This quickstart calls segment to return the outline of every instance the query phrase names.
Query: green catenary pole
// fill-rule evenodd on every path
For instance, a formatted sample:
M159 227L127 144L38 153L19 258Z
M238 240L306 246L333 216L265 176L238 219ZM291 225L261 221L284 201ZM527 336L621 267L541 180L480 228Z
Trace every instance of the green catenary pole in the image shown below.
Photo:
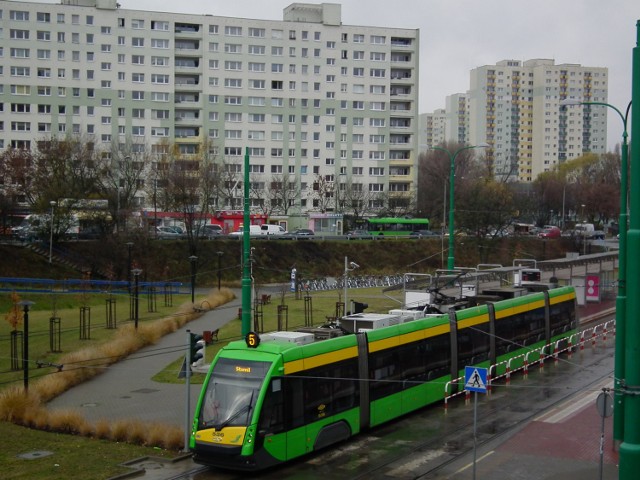
M624 438L624 396L621 391L621 381L624 377L625 367L624 360L624 347L627 317L627 288L626 279L628 212L627 208L628 196L628 133L627 129L629 112L632 104L630 102L624 115L619 111L615 109L622 118L624 126L621 159L620 202L619 227L619 248L618 291L616 299L616 326L614 380L614 408L613 431L614 444L617 448Z
M252 287L250 257L250 217L249 190L250 186L249 177L249 148L246 147L244 162L244 201L243 234L243 257L242 296L242 308L241 329L243 338L251 331L251 305Z
M636 273L627 278L627 319L624 355L625 377L620 381L624 399L624 438L619 454L620 463L619 480L636 480L640 467L640 429L638 425L640 417L640 278ZM640 171L631 176L630 201L630 226L627 236L627 271L636 272L640 261ZM632 139L640 139L640 20L636 22L637 40L632 56L632 105L631 152L630 161L632 171L640 161L640 143Z
M454 154L445 148L436 146L431 147L432 149L441 151L447 153L450 163L449 192L449 228L448 251L448 270L453 270L455 266L454 250L455 246L454 238L455 202L454 188L455 180L455 161L458 154L465 150L476 148L488 148L489 144L481 144L477 145L472 145L459 148Z

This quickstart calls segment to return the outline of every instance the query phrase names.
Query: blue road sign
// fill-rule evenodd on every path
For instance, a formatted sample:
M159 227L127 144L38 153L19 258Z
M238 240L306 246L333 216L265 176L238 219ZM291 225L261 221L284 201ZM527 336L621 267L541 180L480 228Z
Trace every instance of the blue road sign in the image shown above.
M471 366L465 366L465 380L464 389L470 391L482 393L487 393L487 369Z

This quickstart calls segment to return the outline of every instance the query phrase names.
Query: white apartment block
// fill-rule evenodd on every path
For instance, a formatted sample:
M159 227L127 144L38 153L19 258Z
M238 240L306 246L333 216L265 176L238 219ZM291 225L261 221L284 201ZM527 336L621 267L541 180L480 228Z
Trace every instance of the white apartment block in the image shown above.
M491 147L485 150L494 167L496 178L532 182L538 174L550 170L559 163L581 156L585 152L602 153L606 152L607 109L600 107L560 107L560 101L567 99L589 102L607 102L608 82L608 69L600 67L586 67L576 64L556 64L552 59L534 59L522 62L517 60L505 60L489 66L482 66L472 70L469 94L469 144L487 143Z
M0 148L36 148L37 141L52 136L78 135L86 138L107 155L112 147L134 139L133 147L161 157L171 142L185 158L197 159L204 144L218 161L241 169L246 148L250 154L252 183L268 185L276 175L292 175L302 188L299 213L315 210L312 190L317 178L371 192L406 198L415 194L418 134L419 30L342 25L340 4L292 4L283 11L283 21L276 21L121 9L116 0L62 0L61 5L0 0ZM371 208L382 208L381 200L371 200Z
M424 152L425 146L431 146L440 144L446 141L446 136L447 116L444 109L436 109L433 113L425 114L420 114L419 118L420 124L420 131L419 135L422 149Z
M445 104L445 110L447 114L446 131L445 139L454 141L460 144L469 144L469 128L468 123L469 113L469 98L467 94L457 93L446 97Z

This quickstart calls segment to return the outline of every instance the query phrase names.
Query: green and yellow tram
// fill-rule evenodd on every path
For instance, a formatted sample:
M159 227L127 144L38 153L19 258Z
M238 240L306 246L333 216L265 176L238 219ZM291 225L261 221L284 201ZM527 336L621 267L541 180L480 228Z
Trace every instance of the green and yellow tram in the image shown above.
M410 321L382 328L335 335L330 330L323 341L309 333L289 332L259 337L252 332L245 341L233 341L219 351L206 378L195 413L190 442L195 461L202 464L240 470L258 470L279 464L339 442L368 428L384 423L443 398L445 394L445 384L464 376L464 367L470 365L486 367L496 365L496 376L507 360L517 361L526 354L558 342L567 342L577 328L575 290L571 287L562 287Z

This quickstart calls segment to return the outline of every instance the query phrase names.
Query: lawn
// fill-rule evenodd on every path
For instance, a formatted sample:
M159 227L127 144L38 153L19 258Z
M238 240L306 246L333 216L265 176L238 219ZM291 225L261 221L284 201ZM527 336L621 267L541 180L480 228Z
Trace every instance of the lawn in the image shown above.
M179 453L157 449L72 435L46 432L35 430L5 422L0 422L0 436L3 440L0 452L0 463L2 467L2 478L7 480L14 479L63 480L78 478L100 480L131 472L132 469L119 465L140 457L152 456L169 459L179 457ZM51 452L51 455L33 455L24 459L22 455L34 452Z
M34 302L29 308L28 316L29 328L29 362L30 378L36 378L51 372L51 367L38 370L38 365L56 365L60 357L71 352L98 346L113 338L118 329L109 327L119 327L134 322L130 317L130 297L126 292L118 294L99 293L85 294L54 292L50 293L20 293L20 300ZM3 293L0 297L0 309L6 321L0 321L0 350L5 353L0 356L0 387L23 380L21 339L17 339L17 349L12 348L11 341L13 328L7 318L11 314L12 304L12 293ZM139 325L172 315L176 310L176 306L171 304L188 300L187 296L175 297L167 305L163 296L150 297L142 294L138 297L138 313ZM19 321L17 329L20 333L24 330L24 308L19 306L17 317ZM17 365L18 369L11 368Z

